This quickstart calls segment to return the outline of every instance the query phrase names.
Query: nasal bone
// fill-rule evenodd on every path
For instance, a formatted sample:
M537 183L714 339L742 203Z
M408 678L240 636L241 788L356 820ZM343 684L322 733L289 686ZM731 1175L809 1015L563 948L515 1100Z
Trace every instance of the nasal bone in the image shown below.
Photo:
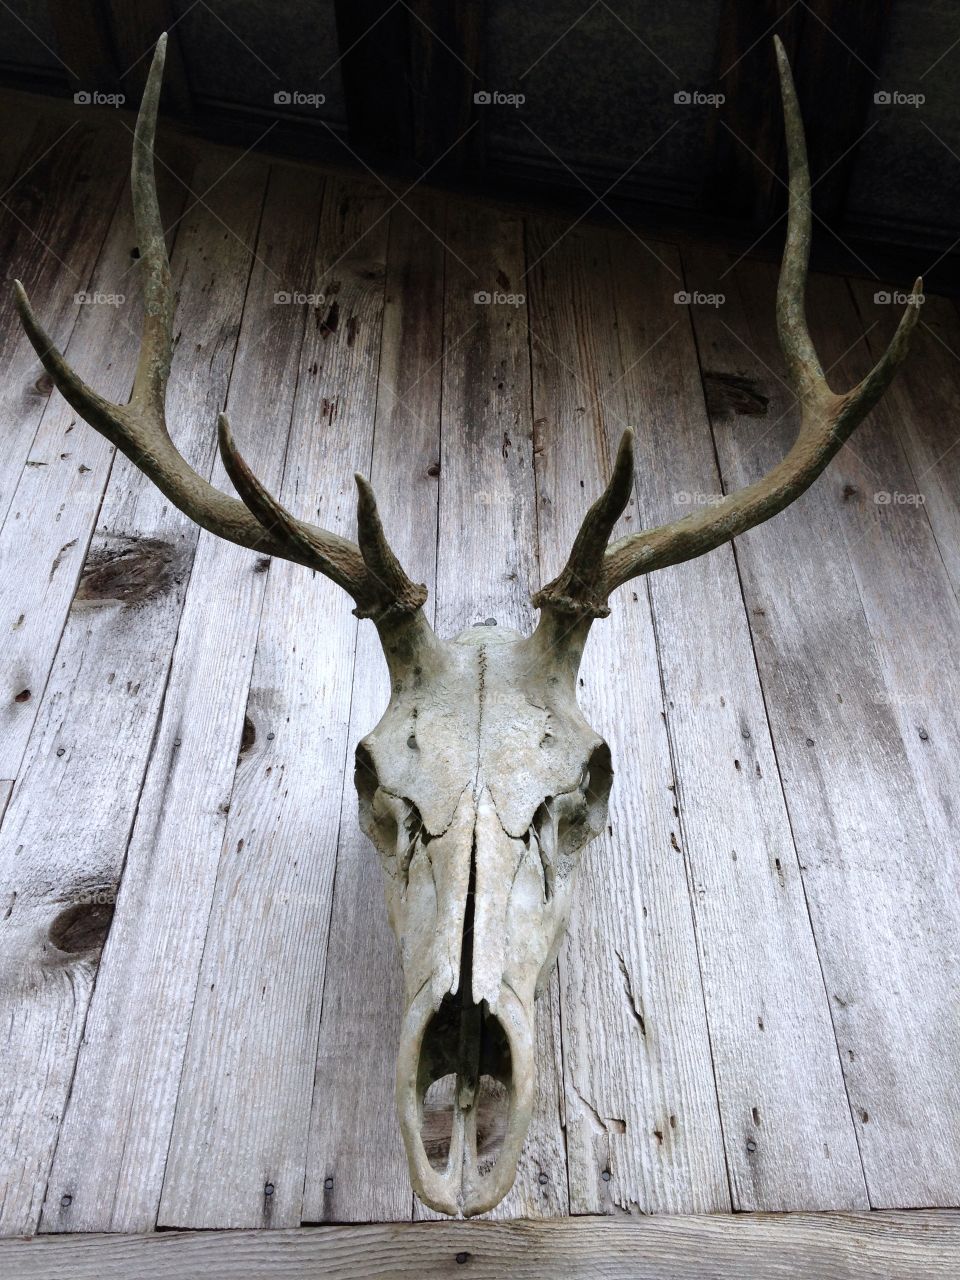
M465 823L460 833L470 839L470 867L463 912L458 986L438 999L435 986L428 982L417 994L404 1015L397 1073L397 1107L416 1192L430 1207L448 1214L470 1216L494 1207L511 1188L532 1112L534 1092L534 1015L532 995L528 1006L503 978L510 889L525 846L505 832L486 786L476 796L472 830ZM449 1153L445 1166L439 1170L429 1162L423 1140L424 1098L431 1084L449 1074L456 1075ZM507 1109L505 1139L492 1168L480 1169L477 1130L480 1077L491 1076L506 1088Z

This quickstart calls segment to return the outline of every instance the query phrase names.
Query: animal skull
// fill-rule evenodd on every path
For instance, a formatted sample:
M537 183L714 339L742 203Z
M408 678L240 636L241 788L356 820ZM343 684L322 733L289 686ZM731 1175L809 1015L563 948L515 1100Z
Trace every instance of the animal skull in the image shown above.
M576 671L567 663L552 661L531 638L491 627L475 627L444 644L429 633L402 662L393 661L391 703L379 724L356 748L356 776L361 826L381 855L390 923L399 941L404 977L404 1009L397 1074L397 1108L410 1163L420 1197L448 1213L477 1213L496 1204L511 1187L534 1100L534 1000L548 979L567 923L581 850L603 828L612 776L608 746L586 723L575 700ZM508 1095L507 1139L491 1173L480 1173L477 1148L477 1096L481 1075L501 1082ZM446 1170L432 1168L423 1141L423 1099L431 1083L449 1074L455 1075L454 1126Z
M133 200L146 298L141 354L129 404L113 405L80 380L41 327L18 281L17 304L24 327L51 379L79 415L130 457L177 506L203 527L241 545L297 562L326 574L354 597L357 615L374 619L392 677L390 702L381 722L357 747L356 774L361 824L381 856L390 921L400 943L405 989L397 1079L397 1105L414 1187L426 1204L447 1213L477 1214L498 1204L513 1183L534 1100L534 999L546 982L563 936L582 849L603 828L612 774L609 750L583 717L576 702L577 670L591 622L608 614L607 596L633 577L703 554L783 510L810 485L884 392L906 352L923 292L919 279L893 340L873 370L849 393L831 391L807 330L803 301L811 230L810 187L801 117L784 48L776 41L785 115L790 181L788 229L777 299L778 329L791 384L801 406L800 432L790 452L766 477L672 523L608 542L633 486L633 433L625 432L605 491L588 511L562 572L532 597L542 616L532 636L476 627L448 642L437 638L422 612L427 590L407 577L386 541L370 486L358 476L357 543L294 518L262 487L235 448L225 416L219 422L220 453L240 499L220 493L192 469L172 443L165 420L165 397L173 343L173 293L154 180L153 147L165 47L160 37L138 118L132 165ZM453 1132L446 1166L435 1169L425 1147L423 1099L433 1081L456 1076ZM478 1089L486 1076L506 1089L508 1112L504 1145L491 1170L479 1157L477 1137Z

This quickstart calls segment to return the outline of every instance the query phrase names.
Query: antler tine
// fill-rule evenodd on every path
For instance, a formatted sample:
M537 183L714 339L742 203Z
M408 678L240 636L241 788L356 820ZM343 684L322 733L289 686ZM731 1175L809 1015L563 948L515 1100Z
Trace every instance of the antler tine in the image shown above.
M611 476L604 491L588 510L576 537L567 562L560 574L532 597L532 602L537 608L550 607L582 617L604 617L608 615L604 577L604 556L612 530L629 501L633 483L634 431L627 429L622 435Z
M130 401L121 407L108 401L78 377L41 326L19 281L15 282L16 303L26 334L57 388L79 415L129 457L181 511L208 531L243 546L299 563L325 574L355 598L359 616L372 616L379 622L399 614L413 614L426 598L426 589L411 583L393 557L390 572L377 575L356 544L290 515L257 480L234 447L226 417L219 419L219 443L225 466L243 501L220 492L190 467L171 441L165 418L165 394L171 364L174 305L169 263L156 192L153 151L166 45L165 34L158 41L136 124L131 174L134 212L144 279L145 305L139 359ZM389 549L380 530L384 562Z
M909 337L918 319L922 287L920 278L895 334L883 356L861 382L846 394L835 394L828 384L807 327L804 300L811 235L810 183L802 119L787 56L779 37L775 39L785 120L789 174L788 228L778 287L777 308L778 333L792 387L802 407L798 437L787 455L764 478L724 498L720 503L669 524L625 536L609 546L605 553L601 598L634 577L699 556L779 513L811 485L885 391L907 351ZM561 578L539 592L538 604L570 612L561 588Z
M166 242L159 209L154 170L154 143L168 36L165 31L158 39L135 126L131 173L132 200L144 290L144 315L140 356L130 401L150 411L165 428L164 406L173 348L174 300Z

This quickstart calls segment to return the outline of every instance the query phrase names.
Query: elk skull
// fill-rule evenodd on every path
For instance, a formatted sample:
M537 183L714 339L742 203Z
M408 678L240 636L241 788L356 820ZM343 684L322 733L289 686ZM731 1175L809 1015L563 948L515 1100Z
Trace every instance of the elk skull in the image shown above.
M400 943L405 987L396 1099L414 1187L425 1203L447 1213L475 1214L498 1204L513 1183L534 1100L534 999L548 977L563 935L582 849L603 828L612 775L609 751L576 706L577 671L590 624L606 614L609 593L636 576L704 554L781 511L810 485L880 397L903 359L919 307L921 281L884 356L858 385L842 395L830 390L808 331L803 304L811 228L810 185L800 113L784 49L776 42L784 106L790 179L788 229L777 299L778 328L790 382L802 409L799 434L789 453L766 477L680 520L608 542L633 485L633 434L625 432L605 491L587 513L563 571L532 598L542 615L532 636L477 627L446 643L435 635L422 611L427 591L407 577L387 543L370 487L360 476L356 544L291 516L258 482L237 452L224 416L219 423L220 451L239 499L222 494L192 469L172 443L165 421L165 397L173 343L173 294L154 181L153 147L165 47L160 38L137 121L132 166L133 199L145 291L145 314L140 358L129 404L113 405L79 379L41 327L19 282L16 300L26 332L58 389L81 416L136 463L176 505L201 526L237 543L318 569L354 596L357 615L375 620L392 678L390 703L380 723L357 747L356 774L361 824L382 859L390 921ZM453 1131L446 1167L433 1168L423 1142L423 1097L432 1083L447 1074L456 1076ZM491 1169L482 1168L477 1151L477 1087L485 1075L505 1086L509 1107L504 1146Z

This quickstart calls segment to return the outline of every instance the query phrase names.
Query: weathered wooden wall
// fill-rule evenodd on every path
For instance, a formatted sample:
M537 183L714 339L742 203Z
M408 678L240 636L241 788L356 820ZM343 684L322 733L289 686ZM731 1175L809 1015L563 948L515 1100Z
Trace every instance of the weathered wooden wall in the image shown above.
M890 395L810 493L781 517L706 558L629 584L591 637L583 669L583 706L612 746L617 769L609 833L588 849L568 940L540 1018L540 1100L517 1183L496 1217L955 1206L960 1203L960 908L955 780L960 759L960 320L951 302L928 300L910 361ZM351 750L385 705L385 674L373 631L328 581L200 534L53 394L2 293L3 366L0 460L0 783L2 1228L5 1233L298 1226L304 1222L385 1222L431 1216L413 1200L392 1102L400 977L373 854L357 830ZM181 144L163 149L162 196L180 305L168 421L191 464L227 487L213 444L216 412L226 403L244 454L290 509L352 534L355 469L372 475L394 546L431 591L430 608L443 634L483 621L528 628L530 590L555 573L626 424L638 430L637 486L623 529L665 521L757 477L787 448L797 421L772 329L775 272L767 265L537 216ZM40 124L33 136L0 138L3 269L24 279L40 316L81 374L119 399L132 379L138 320L134 235L122 182L130 140L125 128ZM833 384L850 385L882 348L897 312L874 302L875 282L815 277L808 306ZM725 295L718 307L677 303L681 289ZM122 304L76 304L79 290L126 296ZM523 295L520 305L475 302L479 291ZM278 303L278 292L323 295L322 303Z

